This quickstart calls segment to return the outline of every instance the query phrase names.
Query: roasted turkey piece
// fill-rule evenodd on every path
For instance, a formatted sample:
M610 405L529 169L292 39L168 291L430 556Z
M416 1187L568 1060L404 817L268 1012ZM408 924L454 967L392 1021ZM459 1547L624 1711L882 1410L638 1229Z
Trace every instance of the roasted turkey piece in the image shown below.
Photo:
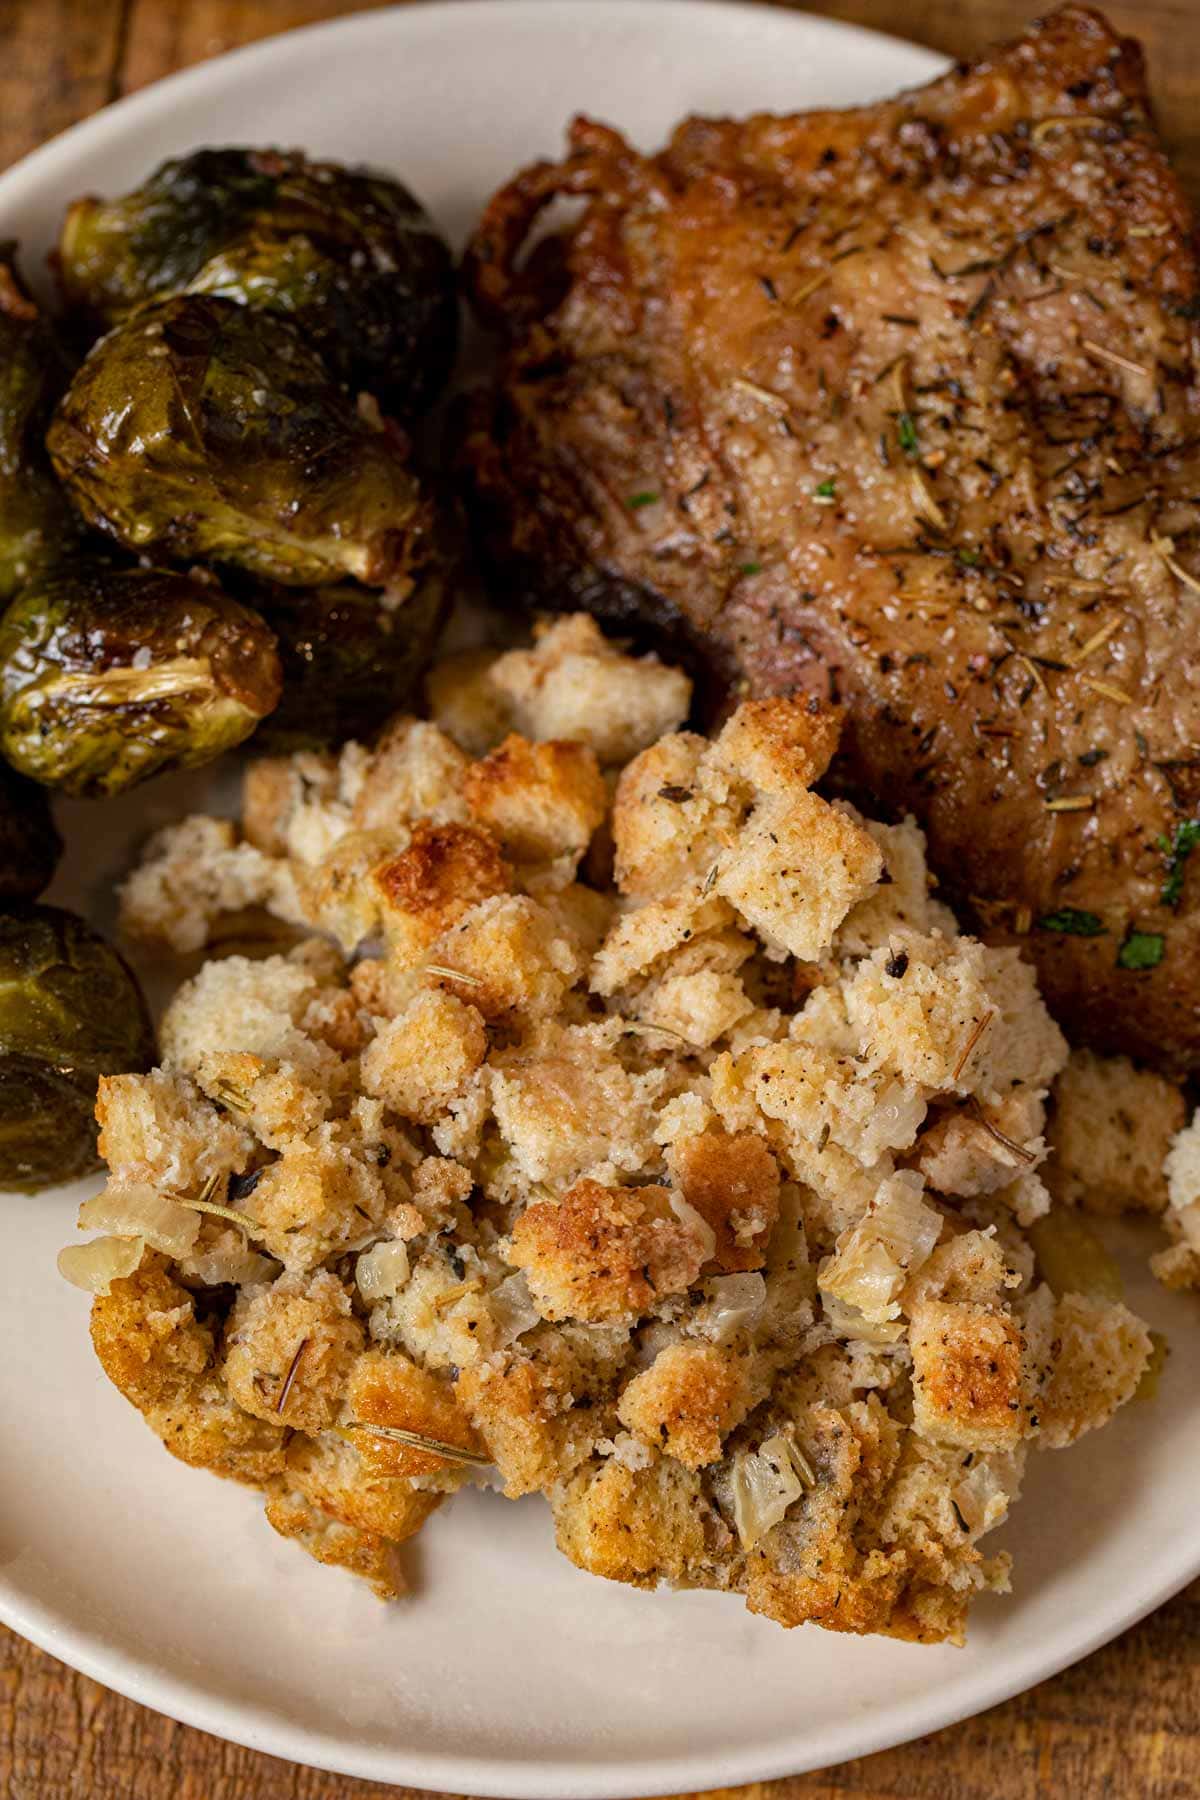
M764 692L816 686L846 702L845 767L879 805L919 815L948 893L997 936L1018 933L1037 963L1044 992L1077 1039L1181 1068L1200 1066L1200 855L1184 860L1200 805L1200 406L1196 223L1151 126L1139 52L1094 12L1070 6L987 58L895 100L853 111L683 122L660 155L640 156L614 130L578 119L565 160L523 171L487 207L466 267L476 309L509 338L495 388L475 396L461 449L488 558L528 599L663 629L729 683ZM539 211L557 194L583 198L582 216L524 254Z

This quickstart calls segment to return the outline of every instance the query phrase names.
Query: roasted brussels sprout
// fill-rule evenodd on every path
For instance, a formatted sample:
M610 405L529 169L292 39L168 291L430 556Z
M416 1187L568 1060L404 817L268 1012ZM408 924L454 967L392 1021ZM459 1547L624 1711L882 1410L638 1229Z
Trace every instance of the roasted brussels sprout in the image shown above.
M155 1057L154 1036L146 1006L134 976L120 956L83 921L67 911L45 906L17 906L0 913L0 1188L29 1192L85 1174L97 1166L94 1101L100 1075L148 1069Z
M55 468L84 516L130 549L175 559L212 558L289 585L316 585L349 576L377 586L403 577L428 526L428 508L390 433L349 402L295 326L219 298L184 295L145 307L95 345L59 406L46 439Z
M0 905L15 899L35 899L52 879L62 848L61 840L52 820L48 799L42 788L21 776L0 760Z
M256 602L277 637L284 678L283 699L256 736L255 747L280 754L369 737L389 715L411 703L415 689L428 660L443 614L444 583L430 574L410 598L395 608L377 593L347 584L311 591L280 588L256 595Z
M246 738L279 698L281 673L273 635L263 621L212 584L172 571L117 567L92 559L28 585L0 621L0 750L21 773L77 796L112 795L167 767L190 767L205 763Z
M250 307L292 315L340 381L374 394L393 415L418 412L444 383L454 355L457 320L452 258L423 209L403 186L385 176L272 150L203 149L162 164L142 187L114 202L80 199L66 213L59 251L60 276L67 302L103 329L147 299L183 290L220 294Z
M0 604L12 597L23 581L77 543L82 529L52 473L41 438L55 402L65 387L70 372L54 333L23 286L14 266L14 244L0 244Z

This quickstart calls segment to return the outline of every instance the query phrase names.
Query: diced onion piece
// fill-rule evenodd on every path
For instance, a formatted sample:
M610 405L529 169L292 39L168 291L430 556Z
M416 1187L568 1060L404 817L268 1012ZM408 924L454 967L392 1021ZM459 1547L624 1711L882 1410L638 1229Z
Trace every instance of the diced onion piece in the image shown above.
M829 1294L860 1313L869 1322L878 1324L896 1319L900 1314L899 1295L909 1274L924 1264L938 1239L943 1223L941 1214L923 1199L921 1177L903 1170L883 1183L865 1217L839 1237L835 1253L822 1267L819 1283L822 1295Z
M488 1295L489 1308L496 1326L497 1343L503 1349L539 1323L541 1318L529 1292L524 1271L519 1271L503 1279Z
M1056 1205L1047 1215L1034 1221L1027 1230L1034 1250L1040 1275L1057 1297L1072 1293L1115 1301L1122 1299L1124 1291L1123 1281L1117 1264L1089 1224L1073 1209Z
M977 1537L1001 1524L1007 1515L1010 1503L1018 1497L1022 1468L1020 1459L1011 1455L977 1457L970 1469L956 1485L951 1496L961 1520L972 1537Z
M825 1321L839 1339L882 1347L899 1342L904 1334L904 1323L899 1319L884 1321L870 1321L856 1308L843 1302L835 1294L822 1292L821 1297Z
M766 1284L761 1273L748 1272L715 1277L707 1283L708 1303L697 1313L696 1322L703 1335L718 1343L726 1342L740 1331L751 1327L760 1316L766 1300Z
M776 1433L761 1444L758 1450L738 1457L734 1464L732 1480L735 1528L743 1548L749 1550L784 1517L789 1507L804 1492L804 1484L796 1468L791 1445L781 1433Z
M281 1266L271 1258L253 1250L241 1239L239 1246L210 1248L188 1257L181 1267L181 1273L208 1286L229 1285L243 1287L273 1281Z
M699 1212L676 1191L670 1194L670 1206L678 1220L696 1235L698 1244L702 1251L702 1260L707 1261L714 1255L716 1247L716 1239L714 1230Z
M864 1224L849 1230L835 1255L822 1264L819 1279L820 1294L840 1301L868 1321L878 1323L898 1319L900 1307L896 1297L903 1285L904 1271Z
M106 1189L79 1207L78 1223L82 1229L95 1229L123 1237L141 1237L154 1249L175 1258L186 1256L194 1246L201 1227L201 1218L198 1212L162 1195L147 1183L111 1183Z
M60 1275L76 1287L96 1295L108 1296L112 1280L129 1277L138 1269L144 1253L145 1243L141 1237L104 1236L93 1239L86 1243L67 1246L58 1253L57 1264Z
M406 1246L401 1240L387 1240L360 1254L356 1264L356 1280L362 1298L370 1305L394 1297L409 1279L410 1265Z
M871 1115L870 1132L871 1141L879 1146L897 1149L909 1147L915 1140L918 1131L926 1116L927 1106L922 1090L894 1080L883 1085L878 1092Z
M924 1199L922 1178L913 1171L899 1171L882 1185L871 1214L874 1231L898 1263L910 1273L927 1260L939 1238L943 1222L942 1214Z

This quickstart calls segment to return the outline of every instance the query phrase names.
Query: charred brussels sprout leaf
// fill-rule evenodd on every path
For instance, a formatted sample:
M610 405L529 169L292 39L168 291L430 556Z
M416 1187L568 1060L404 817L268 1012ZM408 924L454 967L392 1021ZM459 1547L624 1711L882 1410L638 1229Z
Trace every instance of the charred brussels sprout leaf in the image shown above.
M243 740L279 700L280 668L272 633L259 617L225 596L218 587L169 570L123 569L92 561L29 585L0 621L0 748L17 769L40 782L79 796L114 794L163 769L201 765Z
M281 589L255 597L277 638L284 675L283 700L256 737L255 746L280 754L369 737L389 715L411 703L415 688L428 660L443 613L443 582L430 574L410 598L395 608L378 594L349 584L308 592Z
M0 244L0 604L12 597L24 581L76 544L82 529L53 475L41 441L54 404L66 385L69 371L53 331L21 284L15 269L12 244Z
M457 320L452 258L423 209L402 185L382 175L309 160L299 153L232 148L202 150L162 164L141 188L113 202L82 198L67 213L60 245L60 276L68 303L101 329L112 325L145 300L185 289L221 295L247 306L292 316L341 382L376 395L388 411L402 415L418 411L445 382L453 358Z
M94 346L56 412L46 440L56 469L84 517L132 550L175 559L212 558L289 585L318 585L348 576L376 586L402 578L428 525L428 509L391 435L350 404L295 326L218 298L185 295L145 307Z
M30 1192L86 1174L98 1165L94 1106L99 1076L148 1069L155 1056L154 1036L138 983L121 957L80 919L55 907L25 906L0 913L0 1187Z
M53 876L62 848L61 841L51 817L48 799L42 788L21 776L0 760L0 904L16 899L32 900L47 886Z

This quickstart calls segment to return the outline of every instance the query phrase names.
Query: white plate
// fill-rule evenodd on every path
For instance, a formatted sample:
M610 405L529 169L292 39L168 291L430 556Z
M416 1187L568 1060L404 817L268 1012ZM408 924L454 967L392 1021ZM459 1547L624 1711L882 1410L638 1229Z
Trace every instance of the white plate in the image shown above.
M704 1789L826 1765L939 1727L1031 1684L1110 1637L1200 1571L1194 1488L1200 1461L1200 1399L1189 1377L1200 1311L1135 1278L1131 1299L1179 1345L1155 1402L1131 1407L1111 1429L1064 1456L1039 1456L1007 1542L1017 1556L1015 1596L979 1607L965 1652L782 1631L717 1594L641 1595L581 1575L555 1554L546 1507L469 1493L436 1516L412 1555L413 1597L386 1609L346 1576L319 1569L267 1528L256 1496L172 1463L90 1357L84 1299L57 1280L53 1256L72 1231L75 1195L5 1200L0 1305L0 1615L19 1632L113 1688L179 1719L277 1755L365 1777L484 1795L571 1797ZM913 47L800 15L675 0L465 0L337 22L213 62L103 112L0 179L0 228L40 254L73 195L131 184L167 153L210 142L281 143L396 169L459 237L488 193L521 162L556 149L568 113L587 109L654 145L684 111L798 107L871 99L936 72L938 60ZM53 896L111 922L111 882L139 832L203 792L203 780L163 782L123 803L63 809L71 850Z

